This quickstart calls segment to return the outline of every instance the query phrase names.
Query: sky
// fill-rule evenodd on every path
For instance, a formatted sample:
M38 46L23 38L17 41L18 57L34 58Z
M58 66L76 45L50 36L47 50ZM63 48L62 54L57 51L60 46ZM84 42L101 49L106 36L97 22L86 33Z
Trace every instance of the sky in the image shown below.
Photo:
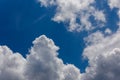
M120 6L119 4L120 0L0 0L0 80L119 80L120 68L119 70L120 64L120 24Z

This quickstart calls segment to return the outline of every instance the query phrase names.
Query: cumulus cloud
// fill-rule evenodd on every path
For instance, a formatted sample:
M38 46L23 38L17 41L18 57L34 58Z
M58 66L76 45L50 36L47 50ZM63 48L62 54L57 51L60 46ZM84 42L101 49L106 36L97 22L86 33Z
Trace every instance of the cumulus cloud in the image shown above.
M120 35L119 37L120 33L120 30L118 29L119 30L115 33L108 36L104 35L101 31L98 31L90 35L86 38L85 39L86 43L88 44L86 48L84 50L84 54L83 55L87 56L91 61L92 59L93 58L101 54L107 54L108 53L115 48L120 48L120 40L119 42L120 38Z
M101 54L95 57L94 58L94 62L92 59L92 63L91 61L88 68L87 66L86 73L82 75L85 75L83 76L83 80L119 80L120 78L119 73L120 75L120 68L119 70L120 64L120 48L114 48L116 49L112 49L114 50L106 54Z
M50 39L49 39L45 36L44 35L38 38L34 41L33 42L34 46L32 47L30 51L30 55L27 56L27 60L26 71L25 70L26 74L28 80L70 80L77 79L78 76L78 80L80 76L80 72L79 69L78 69L72 65L68 64L68 65L63 64L63 61L56 56L58 55L57 51L59 48L53 44L55 43Z
M119 69L120 65L120 35L119 37L120 33L120 31L118 28L117 32L110 35L108 35L106 36L103 32L99 31L96 32L90 35L86 38L85 39L87 47L84 50L83 54L84 58L87 58L89 62L89 67L86 68L86 73L82 74L85 76L83 76L84 80L118 80L120 79L119 75L120 71Z
M42 3L41 4L41 5L47 7L51 6L55 6L57 7L56 9L56 13L53 18L53 20L59 23L59 22L68 23L69 27L68 25L68 30L71 31L77 31L88 30L92 30L96 27L92 25L94 24L90 21L90 17L93 17L98 24L96 26L100 27L104 26L100 24L104 24L106 21L104 12L102 10L98 10L94 5L96 1L94 0L37 0Z
M71 64L64 64L62 60L56 56L59 54L57 52L59 48L60 47L55 46L54 42L50 39L48 38L44 35L42 35L34 41L33 42L33 48L32 46L30 50L30 54L28 54L26 58L24 58L19 54L21 53L14 53L6 46L0 46L0 80L80 80L80 70L73 65Z
M87 59L88 59L88 65L86 68L84 73L80 73L80 69L79 69L72 64L63 64L65 63L61 60L63 59L58 58L59 52L58 54L59 47L55 45L55 44L52 39L47 38L45 35L42 35L33 41L33 45L30 50L28 55L27 55L25 59L20 53L15 53L6 46L0 46L0 80L119 80L120 78L119 76L120 72L120 35L120 29L117 30L117 32L113 33L112 32L108 27L104 32L98 31L89 35L89 36L84 39L86 44L86 47L83 52L83 57ZM91 30L95 28L90 20L89 20L92 16L98 24L100 28L106 21L104 11L100 10L99 10L94 6L95 2L95 0L39 0L41 3L41 5L47 7L52 6L56 6L56 12L53 18L54 21L68 23L69 27L68 26L69 31L74 31ZM118 8L118 15L120 18L120 9L119 0L108 0L108 3L111 8L111 9L116 8Z
M18 53L14 53L6 46L0 46L0 80L24 80L24 74L23 76L24 70L23 71L24 68L24 64L25 66L26 60Z
M0 46L0 80L119 80L120 78L119 76L120 72L119 68L120 66L120 50L119 46L120 46L119 42L120 38L119 36L120 32L119 31L107 37L104 36L101 32L97 32L88 37L89 38L93 38L88 40L91 40L87 42L89 42L93 41L92 44L89 44L88 47L85 48L83 56L88 58L89 62L89 66L86 68L85 73L80 73L80 69L71 64L64 64L62 60L56 56L58 56L57 50L58 52L59 47L55 45L53 41L45 36L46 35L43 35L37 38L33 41L33 45L30 50L30 52L25 59L24 57L23 57L19 54L21 53L14 53L6 46Z

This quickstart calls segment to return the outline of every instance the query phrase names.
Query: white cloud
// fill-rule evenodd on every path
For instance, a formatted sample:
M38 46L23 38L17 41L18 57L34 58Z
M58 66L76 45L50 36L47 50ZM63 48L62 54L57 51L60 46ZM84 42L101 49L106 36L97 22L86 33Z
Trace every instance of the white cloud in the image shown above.
M87 73L83 74L83 80L119 80L120 78L119 73L120 75L120 68L119 70L120 64L120 48L114 48L116 49L112 49L114 50L109 52L110 53L104 54L100 54L100 55L95 57L94 59L95 60L91 62L93 63L90 62L89 67L87 67L86 72Z
M91 61L93 57L94 58L99 55L102 54L107 54L108 53L115 48L120 48L120 38L119 34L120 36L120 31L118 30L117 32L108 36L105 36L102 32L98 31L97 32L90 35L84 40L86 40L88 44L89 44L91 45L87 45L87 46L84 50L84 55L87 56Z
M30 53L27 57L27 62L25 71L25 75L26 75L28 80L76 80L74 79L80 80L80 73L79 69L75 67L75 66L71 64L66 64L68 65L63 64L63 61L56 56L58 55L57 50L60 49L56 46L55 46L54 42L50 39L49 40L46 36L42 35L44 36L41 36L34 41L33 42L34 46L31 48Z
M120 72L120 29L116 30L118 31L112 34L111 30L107 28L103 34L101 31L94 32L96 33L90 34L86 39L85 37L86 44L86 48L84 49L83 56L84 57L88 59L88 65L85 71L85 73L80 73L80 69L71 64L64 64L62 60L63 59L58 58L58 53L59 47L54 44L53 40L48 38L44 35L41 36L37 38L33 41L33 45L31 48L29 53L25 59L20 53L14 53L6 46L0 46L0 80L119 80L120 78L119 76ZM64 22L69 24L69 30L72 31L91 30L95 28L89 20L92 15L96 21L100 22L99 26L102 27L101 22L106 22L105 16L104 12L96 9L92 4L94 4L96 0L39 0L41 3L41 5L46 7L53 6L57 6L56 11L57 11L53 18L54 21L59 22ZM118 15L120 18L120 6L119 4L120 0L108 0L110 5L111 9L116 8L118 8ZM105 35L108 34L110 35Z
M111 34L112 32L108 27L105 31L105 34Z
M21 53L13 53L8 47L4 46L0 46L0 80L119 80L120 78L119 76L120 72L120 68L119 70L120 64L120 44L119 42L120 38L119 36L120 34L119 29L117 32L108 36L105 36L99 31L89 36L87 40L90 44L85 48L84 53L84 57L87 57L89 61L89 65L86 69L86 72L84 73L80 73L80 69L71 64L64 64L62 60L56 56L58 56L57 50L58 52L59 47L56 46L52 40L43 35L37 38L33 41L33 48L32 46L30 50L30 54L28 54L26 58L24 58L19 54Z
M8 47L4 46L0 46L0 80L24 80L24 74L23 76L24 69L23 71L24 65L26 62L26 60L18 53L13 53Z
M111 8L116 8L114 7L119 8L120 8L119 1L120 3L120 0L108 0L108 2Z
M57 6L56 13L54 17L53 16L53 20L59 23L59 22L68 23L69 25L68 27L69 31L77 31L88 30L92 30L94 28L92 24L94 24L89 20L91 16L93 16L97 22L101 23L105 23L106 22L104 13L102 12L104 11L100 11L96 9L93 5L94 3L95 5L95 0L37 0L41 2L41 5L48 7L51 6ZM99 28L100 27L104 25L100 25L98 23Z
M120 78L118 75L120 74L120 69L119 71L120 63L120 37L120 33L119 28L116 33L111 34L107 36L102 33L103 32L98 31L90 35L86 38L85 37L85 41L87 41L87 47L84 49L83 56L88 59L89 63L89 67L86 68L86 73L83 74L83 80L119 80Z
M83 77L86 79L84 80L119 80L120 77L118 77L119 71L120 73L119 69L120 65L119 64L120 60L118 59L120 55L120 29L119 29L114 33L112 34L111 30L108 28L107 28L104 33L100 31L98 31L89 35L89 36L85 38L86 44L86 48L84 49L83 56L88 59L89 63L89 67L87 67L86 72ZM110 4L111 9L116 8L118 8L118 16L120 16L119 13L120 9L120 5L119 4L120 0L108 0L109 6ZM108 34L110 35L105 35Z
M55 45L53 41L45 36L46 35L42 35L34 41L33 42L33 46L30 51L30 54L27 55L26 59L22 57L19 53L13 53L8 47L4 46L0 46L0 66L0 80L77 80L75 79L80 80L80 73L79 69L74 66L75 65L69 64L64 64L62 60L56 56L58 55L57 50L60 49L56 46Z

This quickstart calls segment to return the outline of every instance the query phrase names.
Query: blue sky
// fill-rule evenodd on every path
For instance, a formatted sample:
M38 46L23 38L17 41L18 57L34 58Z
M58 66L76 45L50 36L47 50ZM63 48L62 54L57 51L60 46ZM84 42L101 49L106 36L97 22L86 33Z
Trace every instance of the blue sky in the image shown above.
M59 53L59 57L63 59L65 63L68 63L75 64L77 67L84 68L84 60L82 63L81 54L85 45L83 42L83 39L82 39L85 34L84 33L79 35L80 34L68 32L64 26L64 24L59 24L50 20L54 12L51 12L54 10L51 8L47 9L43 7L41 9L40 4L33 0L27 1L15 1L13 0L12 2L7 0L3 1L2 1L4 5L2 6L1 13L0 36L0 44L9 46L14 52L19 52L23 55L26 56L26 53L28 53L28 49L31 47L32 43L33 40L37 37L43 34L47 35L48 37L53 39L54 40L56 45L60 47ZM80 65L82 64L83 66L81 67Z
M24 59L33 67L28 66L25 71L27 70L26 75L27 73L27 78L22 75L24 74L22 74L18 72L18 75L23 76L23 79L15 76L15 72L10 80L16 79L14 80L40 80L40 79L44 80L48 80L48 79L40 75L42 74L48 74L48 76L52 76L49 73L49 69L54 71L54 66L58 68L55 75L53 72L53 76L56 76L58 69L58 72L66 73L67 74L62 74L66 77L63 79L59 79L56 77L50 77L49 80L102 80L100 79L107 80L119 80L120 78L114 74L118 75L119 73L115 73L114 69L119 70L118 67L120 67L118 64L120 61L115 59L114 56L120 56L116 53L120 53L119 34L119 25L118 25L120 17L120 6L116 3L120 2L116 0L100 0L102 1L96 0L84 0L86 1L79 0L73 1L75 0L67 0L65 3L65 0L60 0L62 1L56 0L57 1L51 0L37 0L39 1L33 0L0 0L0 48L3 52L0 52L4 54L4 47L1 46L7 46L9 49L5 48L5 52L11 53L10 50L11 50L14 55L16 51L17 52L22 55L22 59L18 60L18 62L23 60L23 64L27 65L26 64L23 59ZM55 56L52 58L59 62L54 63L50 58L51 62L47 61L47 57L49 61L48 56L52 57L44 52L49 52L47 53L52 53L51 51L55 52L56 54L58 51L59 55L57 57ZM45 59L41 61L40 62L38 61L40 64L36 66L32 64L32 59L34 64L35 63L37 62L33 61L38 59L36 57L33 52L37 52L35 54L41 59ZM110 69L106 69L106 72L112 72L106 76L104 74L104 70L101 70L102 66L101 64L102 64L106 65L102 68L106 68L106 66L110 66ZM59 63L66 67L67 65L66 71L59 69L57 63ZM53 66L49 68L46 68L46 66L40 66L45 63L49 64L53 63ZM60 50L55 49L55 50L50 47L51 50L48 49L49 45L54 47L59 46ZM35 68L39 71L40 69L40 74L35 74ZM52 39L55 44L50 44L50 39ZM45 67L46 73L43 70L43 73L41 67ZM77 74L71 77L70 78L69 73L73 74ZM4 76L0 79L5 80L7 79ZM111 65L108 61L113 61L113 64ZM36 45L39 45L38 49L37 51L36 49ZM31 58L33 54L35 59ZM61 59L63 63L57 60ZM97 74L93 76L94 71ZM112 65L113 65L117 66L112 68ZM8 61L8 63L12 63L12 59L11 62ZM101 61L101 55L103 59ZM5 61L2 58L0 60ZM30 73L29 70L33 70ZM74 79L74 76L76 76L76 79ZM30 77L34 76L33 79ZM40 44L44 45L42 47ZM44 49L44 46L48 46L46 47ZM74 71L69 71L72 69ZM2 68L0 68L1 72ZM6 70L5 68L3 71ZM7 72L4 73L7 74ZM59 73L58 76L60 76ZM44 35L46 36L41 36ZM43 39L44 41L41 40ZM32 42L35 41L37 42ZM43 52L42 50L43 47ZM41 54L36 54L39 53ZM47 55L42 55L45 54ZM113 73L112 71L113 68ZM81 74L84 73L86 74Z

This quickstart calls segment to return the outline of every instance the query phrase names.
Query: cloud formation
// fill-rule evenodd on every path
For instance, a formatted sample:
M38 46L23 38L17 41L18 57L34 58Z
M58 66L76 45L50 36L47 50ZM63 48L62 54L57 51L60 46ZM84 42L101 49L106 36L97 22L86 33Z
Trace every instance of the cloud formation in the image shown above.
M53 20L59 23L59 22L68 23L68 30L71 31L77 31L80 32L78 31L88 30L86 31L92 30L97 27L95 27L96 26L99 27L103 27L103 25L106 21L104 11L98 9L93 5L97 3L96 2L95 0L38 0L41 4L43 6L47 7L52 6L56 6L56 12L53 18ZM93 23L92 23L90 19L92 17L93 17L97 24L94 26Z
M107 36L100 31L98 31L90 35L86 38L85 39L87 46L84 50L83 56L84 55L88 57L86 58L89 58L91 60L97 56L103 54L107 54L108 53L115 48L119 48L120 46L120 40L119 42L120 38L120 35L119 37L120 33L120 31L118 28L118 31L113 34L112 34L108 36Z
M59 48L53 44L55 43L50 39L49 39L45 36L44 35L38 38L34 41L33 42L34 46L32 47L30 51L30 55L27 56L27 60L26 71L25 70L26 74L28 80L68 80L79 79L79 75L80 75L79 69L78 69L73 65L69 64L67 65L63 64L63 61L56 56L58 55L57 51Z
M0 80L24 80L24 76L23 74L24 72L23 73L24 66L26 62L26 60L18 53L14 53L6 46L0 46Z
M120 64L120 49L118 48L116 48L114 49L108 53L106 54L101 54L95 57L94 58L92 61L90 59L89 63L89 67L87 67L86 72L83 77L83 80L119 80L120 78L119 73L120 75L120 68L119 70Z
M84 74L85 80L119 80L120 78L118 75L120 74L120 69L119 71L120 63L120 35L119 37L120 33L120 30L118 29L116 33L109 35L106 36L105 34L99 31L96 32L90 35L86 38L85 39L86 43L87 41L87 47L84 49L83 56L88 59L89 63L89 67L86 68L86 73Z
M58 55L57 50L60 49L56 46L55 45L53 41L45 36L46 35L42 35L34 41L33 42L33 47L31 47L30 54L28 54L26 58L24 58L19 54L21 53L14 53L6 46L0 46L0 76L0 80L76 80L74 79L80 80L80 73L79 69L74 66L75 65L69 64L64 64L62 60L56 56Z
M84 53L84 57L87 57L89 61L89 65L86 69L85 73L80 73L80 69L71 64L64 64L62 60L56 56L58 56L57 50L58 52L59 47L55 45L53 41L45 36L46 35L43 35L37 38L33 41L33 45L30 50L30 52L27 56L26 58L23 57L19 54L21 53L14 53L6 46L0 46L0 80L43 80L119 80L120 78L119 76L120 72L119 68L120 66L120 51L119 46L120 46L119 42L120 38L118 35L120 34L119 30L118 32L110 36L106 37L105 38L101 32L99 32L95 33L93 37L93 35L87 38L93 38L93 40L89 39L90 41L89 42L93 41L92 44L85 48ZM97 39L100 37L100 40ZM109 40L113 39L112 40L112 41ZM100 36L95 36L98 35Z

